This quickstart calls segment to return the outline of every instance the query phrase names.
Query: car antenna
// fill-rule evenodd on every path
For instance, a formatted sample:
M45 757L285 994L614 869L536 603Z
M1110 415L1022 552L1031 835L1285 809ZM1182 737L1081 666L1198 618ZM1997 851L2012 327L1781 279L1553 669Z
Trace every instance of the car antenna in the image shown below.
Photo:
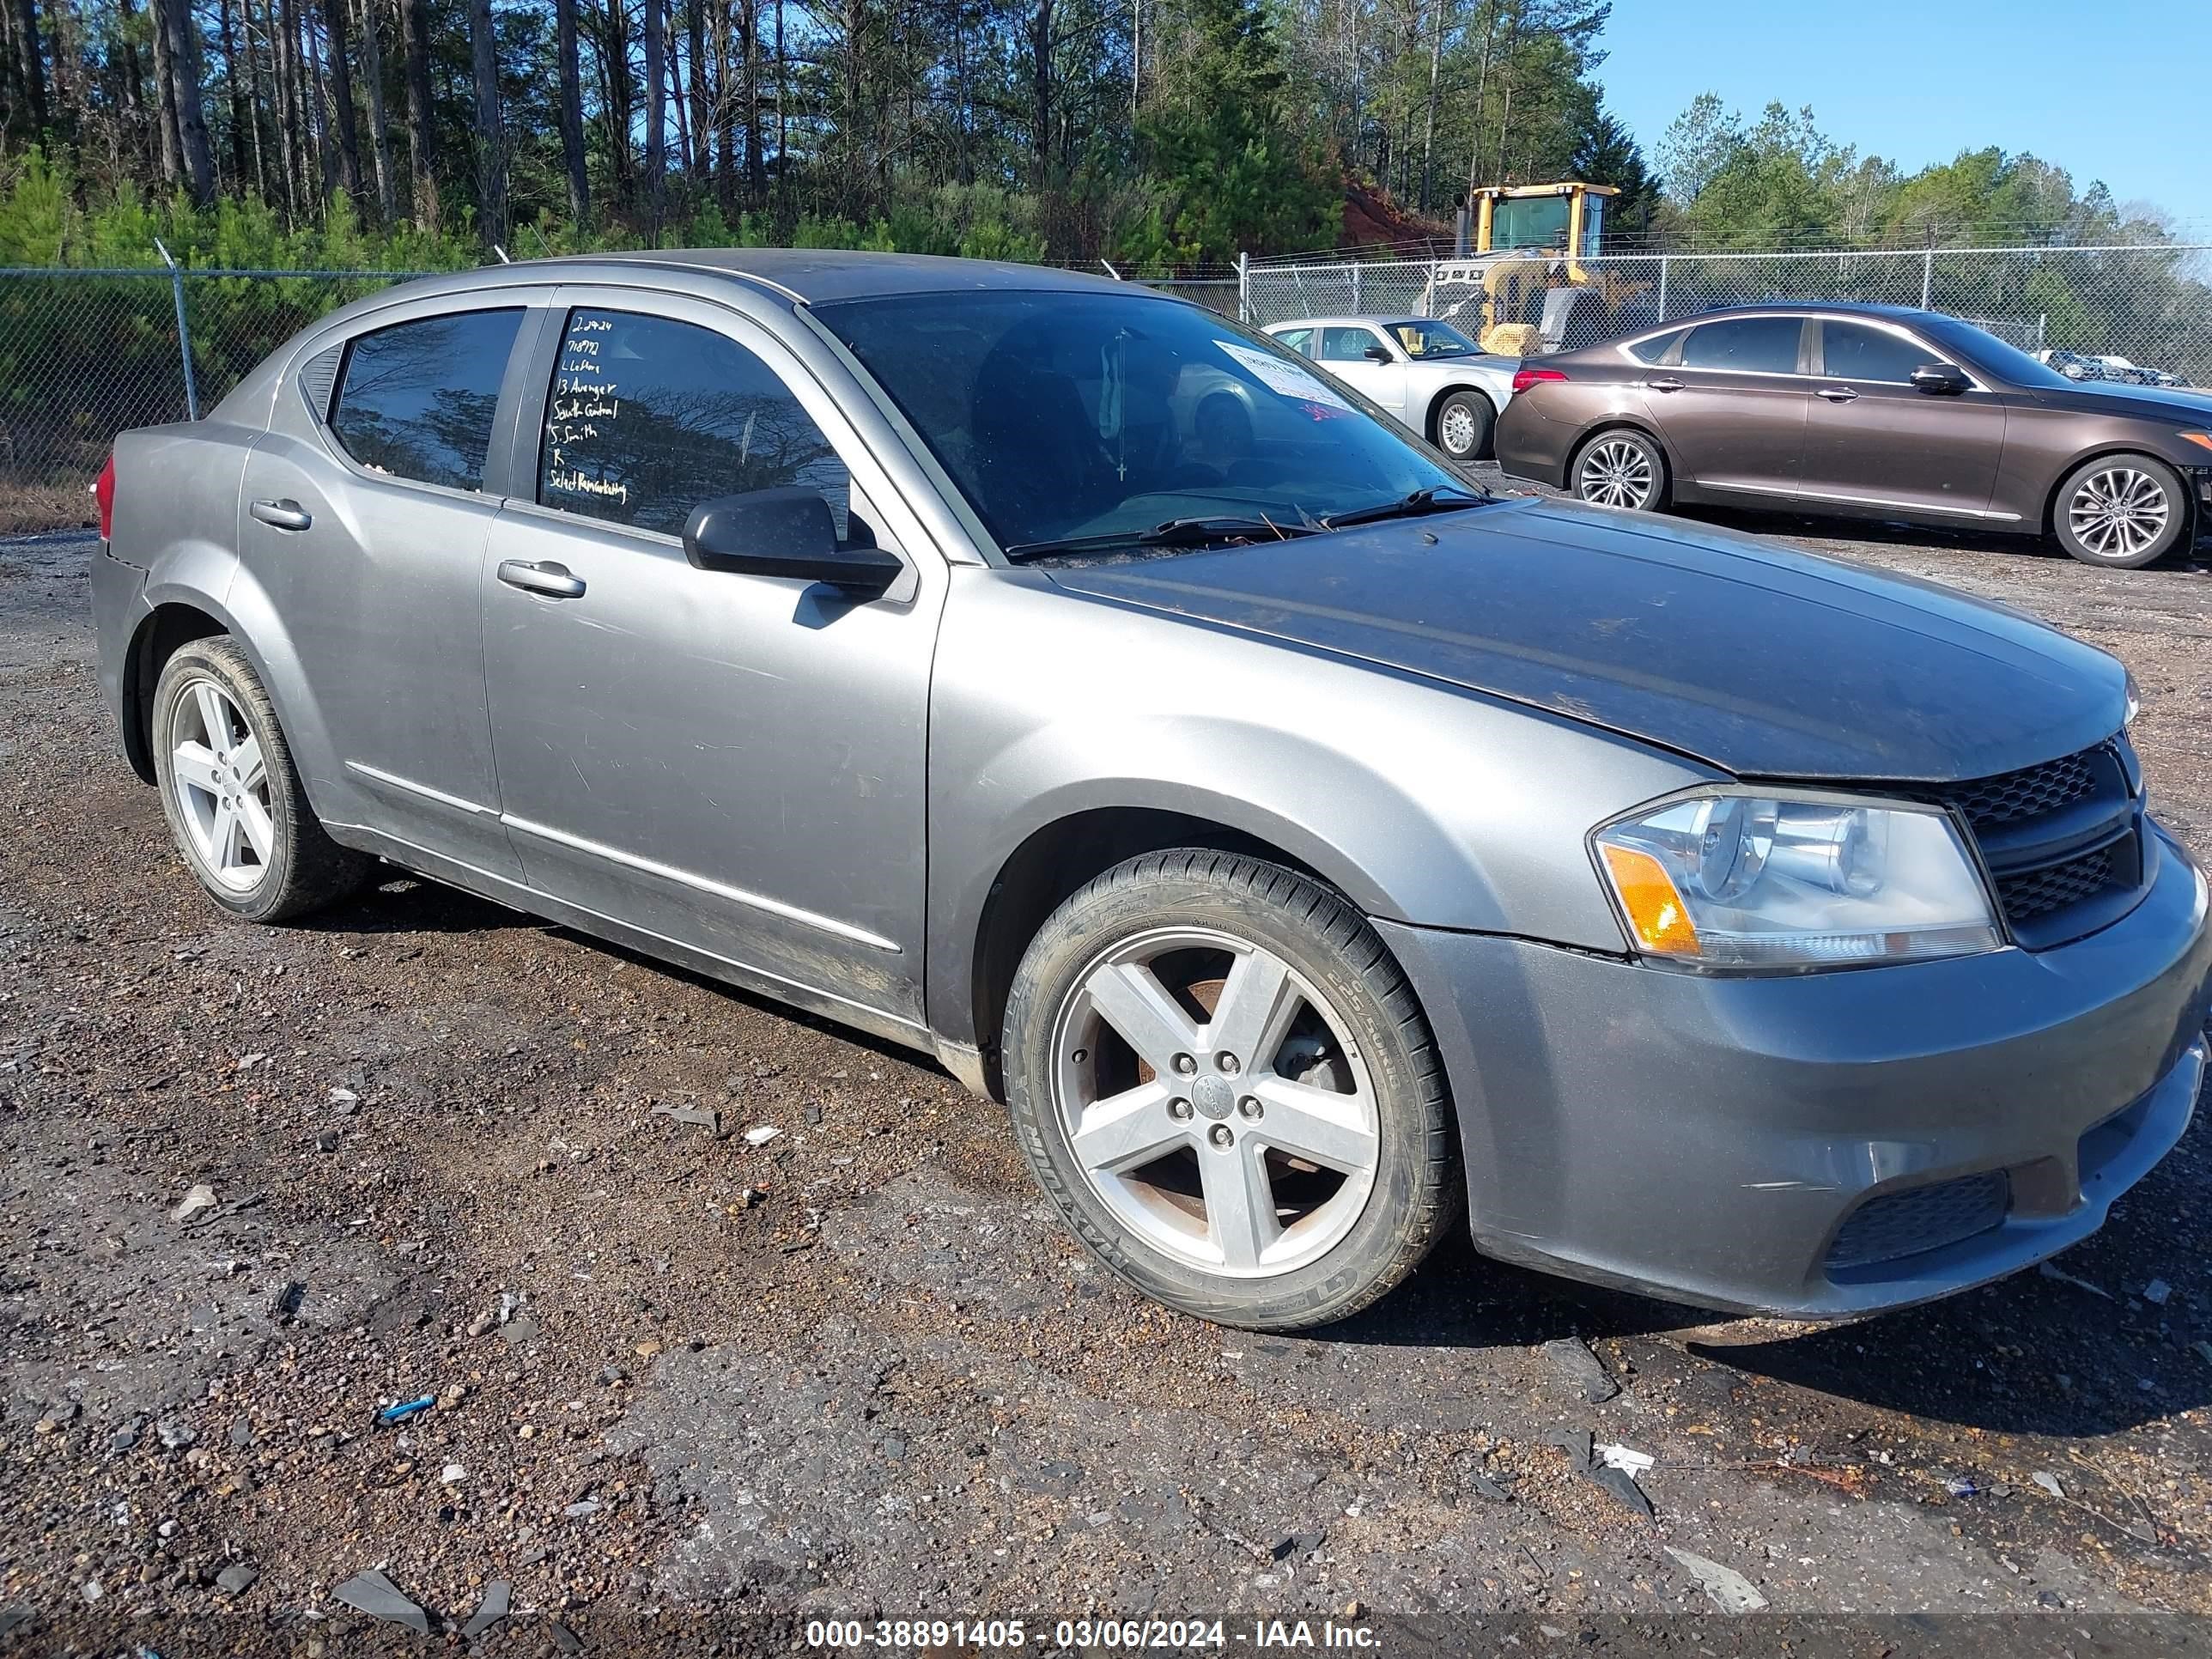
M511 264L512 261L504 248L499 245L493 245L492 250L503 265Z
M1119 282L1125 280L1118 270L1106 259L1102 258L1098 260L1102 266L1115 281Z

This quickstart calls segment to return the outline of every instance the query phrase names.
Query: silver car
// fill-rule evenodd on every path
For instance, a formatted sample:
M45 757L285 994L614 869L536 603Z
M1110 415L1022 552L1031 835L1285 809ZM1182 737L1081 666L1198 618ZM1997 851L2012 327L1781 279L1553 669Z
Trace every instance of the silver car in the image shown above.
M2021 1267L2085 1237L2181 1135L2198 1091L2211 951L2204 878L2147 811L2120 665L2017 614L1705 528L1468 490L1433 451L1269 338L1145 289L1042 270L866 254L745 251L562 259L410 283L337 311L279 349L202 422L125 434L104 476L94 584L101 679L131 765L157 792L185 863L222 910L269 923L344 901L382 860L921 1049L1005 1109L1040 1183L1074 1231L1119 1273L1168 1304L1231 1324L1287 1329L1350 1315L1399 1283L1465 1214L1491 1255L1723 1309L1839 1316L1929 1298Z
M1449 324L1427 318L1346 316L1296 319L1273 325L1266 331L1288 349L1310 359L1460 464L1491 459L1496 419L1510 401L1520 359L1486 353Z

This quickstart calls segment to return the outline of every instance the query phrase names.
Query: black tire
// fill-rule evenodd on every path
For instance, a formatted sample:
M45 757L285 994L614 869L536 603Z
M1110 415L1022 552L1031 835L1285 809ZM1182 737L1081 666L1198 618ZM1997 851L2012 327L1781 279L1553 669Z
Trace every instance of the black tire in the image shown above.
M1490 458L1492 450L1496 412L1489 398L1479 391L1462 389L1451 392L1437 405L1434 428L1436 442L1455 463L1466 464ZM1462 433L1462 447L1452 441L1455 432ZM1455 417L1455 412L1467 417L1464 427Z
M1593 504L1632 510L1661 511L1668 502L1670 480L1666 455L1657 442L1644 432L1630 428L1612 428L1594 434L1577 449L1568 469L1568 489L1577 498ZM1642 467L1643 489L1634 499L1611 499L1615 493L1602 480L1617 473L1612 464L1616 450L1631 451ZM1638 477L1631 466L1628 477Z
M2054 499L2051 531L2063 549L2079 561L2107 568L2136 568L2152 563L2185 544L2194 532L2191 497L2178 472L2163 462L2139 453L2098 456L2074 469L2062 482ZM2142 538L2149 524L2145 514L2154 515L2162 526L2147 540ZM2123 501L2136 510L2123 513L2116 510Z
M334 842L313 814L268 695L244 651L228 636L216 635L187 642L168 658L157 681L151 717L150 741L164 815L182 858L214 903L241 919L261 922L282 921L321 908L359 890L373 866L370 858ZM228 700L258 750L265 777L265 813L269 827L267 857L249 854L255 869L226 881L196 839L176 778L176 752L187 726L206 731L198 687L210 681Z
M1106 871L1064 902L1045 922L1024 956L1007 1003L1002 1042L1008 1104L1018 1142L1039 1183L1076 1235L1115 1273L1165 1305L1228 1326L1279 1332L1346 1318L1376 1301L1410 1274L1462 1213L1457 1132L1433 1038L1410 986L1367 921L1328 889L1279 865L1245 856L1188 848L1146 854ZM1316 1258L1279 1270L1207 1271L1162 1247L1115 1212L1075 1154L1057 1084L1064 1015L1098 964L1129 942L1191 927L1248 942L1271 954L1329 1003L1347 1030L1327 1066L1362 1068L1376 1109L1371 1184L1334 1218ZM1249 1136L1237 1155L1273 1159L1265 1129L1231 1116L1208 1127L1185 1101L1169 1102L1162 1110L1218 1138L1232 1129ZM1330 1179L1313 1165L1270 1178L1270 1216L1297 1206L1273 1182ZM1202 1140L1179 1148L1188 1169L1204 1173ZM1297 1038L1265 1057L1265 1070L1285 1060ZM1194 1100L1218 1079L1197 1076L1189 1092ZM1233 1087L1263 1089L1255 1069Z

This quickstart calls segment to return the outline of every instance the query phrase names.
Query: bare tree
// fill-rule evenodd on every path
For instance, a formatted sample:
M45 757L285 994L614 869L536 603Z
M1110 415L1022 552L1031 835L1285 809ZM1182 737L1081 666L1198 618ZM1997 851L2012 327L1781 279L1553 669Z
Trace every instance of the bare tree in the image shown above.
M218 0L218 38L223 58L223 77L228 115L228 138L233 179L241 191L249 179L247 149L248 113L251 108L250 90L241 83L236 35L233 22L232 0Z
M329 89L332 104L343 186L356 204L363 199L363 178L354 101L348 37L347 0L324 0L324 20L329 72Z
M168 31L179 144L187 185L195 205L211 206L216 196L215 172L201 90L202 63L197 27L191 14L191 0L160 0Z
M15 0L15 53L19 76L23 84L33 134L44 131L49 125L50 114L47 94L47 79L39 34L35 0Z
M410 143L411 179L414 218L419 228L434 233L441 227L437 175L438 153L436 123L429 72L430 29L428 0L402 0L404 12L405 52L404 76L406 85Z
M647 94L647 116L646 133L646 159L649 246L659 246L665 203L666 94L663 0L644 0L644 58Z
M292 0L266 0L265 13L270 36L275 106L275 132L283 164L285 202L289 216L296 220L307 213L313 197L305 170L306 150L300 137L306 125L304 112L299 107L297 70L298 39ZM149 0L157 8L164 0Z
M591 211L585 143L577 33L576 0L556 0L557 50L560 61L560 121L570 215L580 230L589 226Z
M379 33L378 0L361 0L360 39L362 69L369 111L376 198L380 222L388 226L397 218L396 177L384 91L382 56Z
M167 20L171 0L149 0L150 34L154 49L157 96L157 127L161 177L164 186L173 191L185 178L179 126L177 97L178 73L174 61L174 37Z
M761 48L759 0L736 0L736 20L740 36L741 81L740 100L743 114L748 202L757 204L766 202L768 191L761 117ZM779 0L777 37L780 74L781 56L781 12ZM781 119L781 83L779 78L778 110Z
M711 156L706 62L706 0L686 0L690 166L695 181L703 185L710 177Z
M470 23L475 82L482 236L487 246L500 246L508 239L506 146L497 76L497 55L491 0L471 0Z

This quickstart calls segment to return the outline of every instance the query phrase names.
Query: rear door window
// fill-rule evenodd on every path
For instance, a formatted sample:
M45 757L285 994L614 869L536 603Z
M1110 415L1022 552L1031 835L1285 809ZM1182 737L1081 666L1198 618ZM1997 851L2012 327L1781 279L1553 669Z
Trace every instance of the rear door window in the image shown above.
M1314 354L1317 361L1345 362L1364 361L1367 350L1382 343L1376 336L1367 328L1357 326L1324 327L1319 331L1319 348Z
M1793 315L1729 319L1695 326L1685 343L1680 362L1684 368L1783 374L1797 374L1802 319Z
M1925 345L1899 333L1859 323L1828 320L1822 324L1825 375L1830 379L1876 382L1909 383L1913 369L1941 361L1939 355Z
M1285 349L1303 356L1310 356L1315 331L1310 326L1284 331L1273 337Z
M348 350L330 427L348 455L373 472L465 490L480 490L502 381L525 312L518 308L463 312L401 323L356 337Z
M1682 340L1688 330L1677 329L1630 343L1626 349L1634 357L1644 363L1655 365L1673 361L1669 355Z
M641 529L679 536L696 506L718 497L790 485L812 489L828 500L841 537L847 535L851 476L826 437L767 362L728 337L698 325L635 313L577 307L567 318L542 437L537 500L544 506Z

